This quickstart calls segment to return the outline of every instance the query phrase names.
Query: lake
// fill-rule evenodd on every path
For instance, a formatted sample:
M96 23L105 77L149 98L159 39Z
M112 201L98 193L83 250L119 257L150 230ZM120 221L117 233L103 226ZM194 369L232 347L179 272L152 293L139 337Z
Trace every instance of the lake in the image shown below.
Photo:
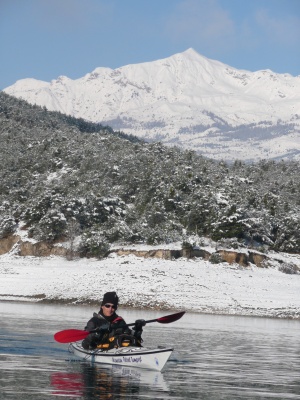
M87 321L97 309L87 306L73 306L4 302L0 302L1 329L0 334L0 400L13 399L89 399L175 399L236 400L277 399L300 399L300 321L262 318L208 315L187 313L180 320L170 324L150 323L144 329L143 337L145 347L161 345L174 347L174 352L162 372L158 372L122 367L104 367L77 360L68 351L68 345L56 343L52 335L59 330L74 328L83 329ZM138 318L151 319L170 314L173 312L161 312L121 309L117 311L129 323Z

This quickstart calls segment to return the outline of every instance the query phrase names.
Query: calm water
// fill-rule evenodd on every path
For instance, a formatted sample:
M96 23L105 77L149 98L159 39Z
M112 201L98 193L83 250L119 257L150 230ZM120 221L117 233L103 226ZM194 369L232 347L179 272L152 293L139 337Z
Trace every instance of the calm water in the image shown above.
M176 348L162 373L136 369L111 367L104 368L75 360L68 352L68 346L54 342L53 334L59 330L73 328L82 329L94 310L92 307L58 306L31 304L21 304L0 302L1 329L0 334L0 399L87 399L207 399L212 400L255 399L300 399L300 321L295 321L187 314L179 321L166 325L155 323L147 325L144 330L144 344L149 346L164 345L171 345ZM120 314L129 322L133 322L136 318L152 319L169 313L120 310Z

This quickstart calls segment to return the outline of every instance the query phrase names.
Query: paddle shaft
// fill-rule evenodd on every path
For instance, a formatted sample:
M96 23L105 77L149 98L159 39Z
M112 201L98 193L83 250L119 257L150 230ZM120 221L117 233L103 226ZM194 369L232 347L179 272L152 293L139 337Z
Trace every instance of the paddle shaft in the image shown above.
M54 338L57 342L62 343L68 343L75 342L81 340L82 340L87 337L90 333L93 333L97 331L97 329L90 331L81 330L73 329L68 329L70 330L65 330L57 332L54 336ZM164 323L169 323L174 322L179 319L184 315L185 311L181 312L162 317L155 319L144 321L145 325L149 323L155 322ZM136 325L134 324L136 323L129 323L131 324L126 324L127 327Z

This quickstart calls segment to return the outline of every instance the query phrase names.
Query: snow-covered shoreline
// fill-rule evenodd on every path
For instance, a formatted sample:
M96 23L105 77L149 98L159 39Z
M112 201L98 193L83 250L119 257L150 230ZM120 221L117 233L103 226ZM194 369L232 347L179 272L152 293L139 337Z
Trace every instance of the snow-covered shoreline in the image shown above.
M0 301L35 301L56 302L68 304L98 304L105 291L116 290L120 298L120 304L124 307L130 307L166 310L184 310L204 313L300 319L300 275L291 275L280 272L276 266L269 268L259 268L253 265L242 267L236 264L213 264L202 259L187 260L182 258L173 261L153 258L139 258L132 255L119 257L114 254L103 260L89 259L81 259L69 261L60 257L22 257L12 254L0 255ZM299 266L300 260L296 255L292 261Z

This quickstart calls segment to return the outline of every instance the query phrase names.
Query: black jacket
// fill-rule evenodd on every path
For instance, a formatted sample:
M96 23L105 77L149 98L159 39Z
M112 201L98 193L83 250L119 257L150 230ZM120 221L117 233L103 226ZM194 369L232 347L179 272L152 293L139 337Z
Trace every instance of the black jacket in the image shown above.
M106 342L111 338L125 333L127 334L131 334L131 330L127 327L126 323L123 318L119 316L115 313L110 317L106 317L101 312L97 313L94 313L92 318L88 322L85 328L89 332L96 329L99 331L90 333L82 342L82 347L86 349L91 349L96 348L98 344Z
M110 329L114 330L122 328L127 328L126 323L123 318L119 316L115 313L110 317L106 317L100 312L98 313L94 313L93 316L88 322L85 328L84 329L88 331L91 331L97 328L103 327L104 326L109 325Z

